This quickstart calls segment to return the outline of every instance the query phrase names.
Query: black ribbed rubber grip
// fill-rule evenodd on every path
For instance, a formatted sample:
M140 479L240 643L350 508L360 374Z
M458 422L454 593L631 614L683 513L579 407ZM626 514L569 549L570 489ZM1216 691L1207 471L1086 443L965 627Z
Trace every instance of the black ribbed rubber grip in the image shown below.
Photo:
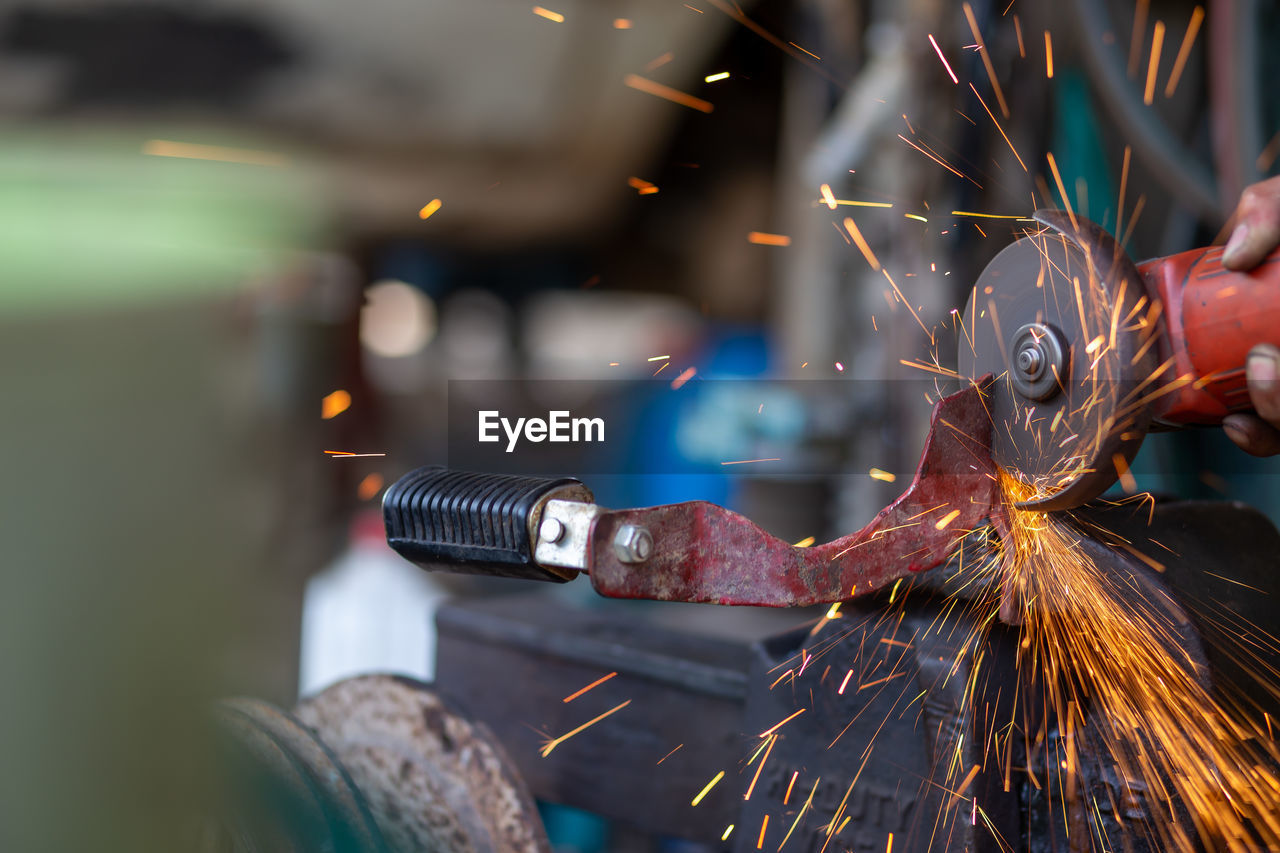
M582 485L572 478L552 479L455 471L435 466L416 469L397 480L383 495L383 512L388 542L403 557L428 570L554 581L567 578L534 563L529 518L545 495L566 486Z

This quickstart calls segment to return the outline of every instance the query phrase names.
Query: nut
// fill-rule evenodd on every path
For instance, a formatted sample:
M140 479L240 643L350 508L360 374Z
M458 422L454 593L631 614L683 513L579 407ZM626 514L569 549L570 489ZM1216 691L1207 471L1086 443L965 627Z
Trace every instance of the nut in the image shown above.
M617 558L624 563L632 564L645 562L652 553L653 541L651 534L643 527L630 524L623 524L618 529L614 538L614 548Z

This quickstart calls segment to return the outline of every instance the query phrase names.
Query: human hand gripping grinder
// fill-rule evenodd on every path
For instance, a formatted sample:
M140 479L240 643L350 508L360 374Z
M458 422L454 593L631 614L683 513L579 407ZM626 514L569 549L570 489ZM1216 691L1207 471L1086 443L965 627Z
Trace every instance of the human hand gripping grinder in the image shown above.
M789 607L837 602L873 592L944 563L968 533L985 530L996 549L1011 510L998 481L1000 470L1022 482L1031 496L1014 505L1020 510L1066 512L1098 497L1126 473L1148 429L1220 424L1227 414L1252 410L1245 379L1246 354L1254 344L1280 341L1280 250L1250 272L1223 269L1220 247L1201 248L1135 265L1108 232L1071 212L1044 210L1033 216L1040 226L1001 251L982 272L964 311L958 365L969 386L937 402L917 471L908 489L863 529L823 545L797 548L767 533L741 515L704 501L615 511L595 505L590 491L577 480L468 473L427 466L408 473L386 490L383 505L388 541L401 555L426 569L558 581L586 573L597 593L608 597Z

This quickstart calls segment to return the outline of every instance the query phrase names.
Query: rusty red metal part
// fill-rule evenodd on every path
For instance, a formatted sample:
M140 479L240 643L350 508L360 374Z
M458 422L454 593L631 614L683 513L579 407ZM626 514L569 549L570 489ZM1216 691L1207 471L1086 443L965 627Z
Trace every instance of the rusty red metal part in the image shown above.
M967 532L988 524L1004 527L996 471L990 452L991 423L982 392L990 378L937 402L920 463L910 487L861 531L819 546L800 548L772 536L741 515L704 501L602 513L592 532L589 573L595 590L608 597L786 607L793 607L840 601L881 589L901 578L936 567L944 561ZM622 563L612 545L620 525L640 525L653 536L653 554L642 563Z

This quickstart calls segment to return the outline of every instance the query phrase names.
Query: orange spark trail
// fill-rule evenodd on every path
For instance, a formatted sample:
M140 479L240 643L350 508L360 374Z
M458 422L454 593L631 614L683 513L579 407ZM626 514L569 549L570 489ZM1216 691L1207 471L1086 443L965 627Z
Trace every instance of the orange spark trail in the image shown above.
M143 144L142 153L147 155L176 158L205 160L264 166L288 166L289 159L280 154L271 152L173 141L168 140L152 139Z
M1068 195L1066 191L1059 171L1054 156L1052 152L1047 152L1047 161L1049 164L1058 189L1060 193L1065 207L1072 222L1073 228L1078 230L1079 226Z
M1026 59L1026 54L1019 17L1016 13L1013 17L1020 58Z
M958 84L958 79L947 61L933 35L931 33L927 35L930 42L942 63L946 72L954 84Z
M1138 0L1135 6L1127 73L1130 78L1136 73L1147 15L1149 0Z
M360 500L369 500L376 496L383 486L383 476L375 472L369 474L360 481L357 488L357 495Z
M806 708L801 708L794 712L760 734L760 738L764 738L770 736L786 723L803 713Z
M1194 9L1164 92L1167 98L1172 96L1176 88L1201 24L1205 16L1203 7L1197 5Z
M558 23L564 22L565 18L563 14L552 11L536 5L532 10L534 14L542 17L548 20Z
M1046 74L1047 78L1052 79L1054 75L1053 58L1052 44L1049 30L1045 30L1044 33L1046 64Z
M725 775L725 771L721 770L712 779L691 801L691 805L695 807L700 803L711 790Z
M1004 139L1006 143L1025 172L1029 170L1014 147L1011 141L974 86L970 82L970 87Z
M1163 21L1157 21L1154 26L1153 38L1146 83L1144 91L1144 104L1149 106L1153 103L1157 73L1165 29Z
M418 215L421 220L426 220L439 210L442 206L442 199L436 198L431 201L419 210Z
M619 674L615 671L600 678L563 698L563 703L568 703L609 680Z
M923 148L900 134L897 137L915 149L957 176L968 180L973 183L981 189L981 185L963 173L951 166L939 157L927 151Z
M749 801L764 765L767 761L772 749L778 738L777 734L768 738L768 746L763 756L757 765L757 769L749 786L744 795L744 800Z
M858 247L873 270L880 270L880 264L852 218L848 217L843 219L843 223L850 236Z
M736 3L730 3L725 0L706 0L709 4L724 14L793 58L802 62L829 82L842 89L848 86L846 82L838 79L820 66L812 64L801 55L813 56L799 47L783 41L763 27L745 15Z
M771 458L765 458L730 461L722 461L720 464L724 466L765 462L781 461L780 457L773 457Z
M541 757L546 758L558 745L629 705L632 700L629 699L572 730L550 741L540 749Z
M331 392L322 399L321 412L321 418L325 420L331 419L344 412L351 406L352 401L350 393L342 389Z
M759 245L778 246L784 247L789 246L791 242L791 238L786 235L753 231L748 234L748 242Z
M805 49L799 45L794 42L789 42L787 43L806 54L816 60L820 60L822 58Z
M628 74L624 79L624 84L632 88L673 102L680 105L705 113L711 113L715 106L707 101L692 96L635 74Z
M893 208L893 203L855 200L848 200L836 199L835 203L840 206L853 206L883 208Z
M975 40L979 47L979 51L1003 117L1009 118L1010 113L987 50L979 31L973 11L969 3L965 2L962 6Z
M934 334L925 325L910 302L906 298L886 270L882 268L881 272L889 282L895 293L898 297L906 306L919 325L929 338L931 344L934 343Z

